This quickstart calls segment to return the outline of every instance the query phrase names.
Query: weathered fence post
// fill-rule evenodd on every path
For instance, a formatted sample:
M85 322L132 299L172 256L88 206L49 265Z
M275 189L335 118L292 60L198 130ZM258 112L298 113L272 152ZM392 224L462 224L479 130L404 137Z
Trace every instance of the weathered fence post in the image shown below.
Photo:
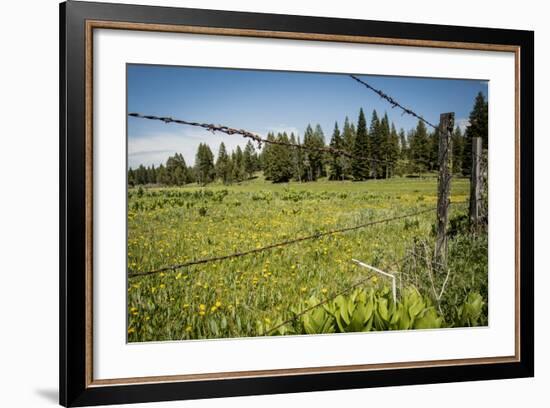
M436 265L436 270L443 271L446 269L447 261L447 229L449 200L451 184L452 164L451 158L452 146L452 141L451 137L454 126L454 113L444 113L440 115L439 138L439 149L438 160L439 166L438 189L437 218L437 234L434 258Z
M471 173L469 214L470 224L475 227L479 225L481 216L482 194L482 174L481 170L482 152L482 141L481 137L472 138L472 162Z

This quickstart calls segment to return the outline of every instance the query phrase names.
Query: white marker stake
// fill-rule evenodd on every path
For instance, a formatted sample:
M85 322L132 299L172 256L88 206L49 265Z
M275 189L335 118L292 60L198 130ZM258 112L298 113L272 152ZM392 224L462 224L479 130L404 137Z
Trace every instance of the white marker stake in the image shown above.
M395 275L385 272L377 268L367 264L355 259L352 259L352 261L360 266L361 266L374 271L383 275L391 278L392 280L392 292L394 303L395 305L396 301L396 279Z

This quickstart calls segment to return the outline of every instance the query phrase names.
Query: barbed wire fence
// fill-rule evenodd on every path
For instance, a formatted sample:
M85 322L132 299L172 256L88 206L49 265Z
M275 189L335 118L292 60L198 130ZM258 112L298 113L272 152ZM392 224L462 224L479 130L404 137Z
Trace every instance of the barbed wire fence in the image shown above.
M388 218L370 221L362 224L325 231L274 243L258 248L212 257L193 260L183 263L163 267L147 271L128 271L128 279L154 275L164 272L175 271L186 267L231 259L250 255L322 237L356 230L411 217L434 211L437 211L437 221L444 220L445 225L447 221L447 212L450 204L464 204L470 202L450 202L450 182L451 178L449 174L440 172L438 192L438 206ZM280 145L305 150L316 151L333 155L341 155L351 159L368 160L369 162L389 164L390 160L382 160L356 155L351 152L329 146L319 147L265 138L256 133L246 130L218 124L205 123L174 118L167 116L147 115L133 112L128 114L129 117L158 121L167 124L171 123L202 128L214 133L218 132L230 135L239 135L257 143L259 150L265 144ZM412 116L435 130L442 137L446 137L446 143L440 143L439 158L439 167L449 168L451 146L449 133L454 125L454 120L449 124L448 117L444 120L445 113L441 115L441 124L437 126L427 120L421 115L400 103L392 97L355 75L350 75L351 78L388 102L392 108L398 108L405 114ZM298 314L266 331L264 335L270 334L297 319L306 313L360 286L373 277L369 274L368 276L339 291L335 294L320 302L305 309ZM396 265L411 257L411 253L390 265ZM441 240L441 233L446 233L446 225L437 232ZM440 196L445 193L445 197Z

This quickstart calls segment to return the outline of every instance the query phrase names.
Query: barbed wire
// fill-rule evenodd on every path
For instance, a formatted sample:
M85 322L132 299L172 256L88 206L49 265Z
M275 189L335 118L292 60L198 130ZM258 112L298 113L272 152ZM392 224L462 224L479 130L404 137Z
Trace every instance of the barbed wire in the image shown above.
M386 94L382 91L372 86L363 80L359 78L355 75L351 74L350 77L370 90L374 92L387 101L392 105L392 109L396 107L401 109L405 113L410 115L418 119L434 129L438 131L439 127L433 124L428 121L423 117L410 109L405 107L398 102L390 96Z
M203 128L214 133L219 132L231 135L240 135L256 142L261 150L262 144L270 144L296 148L303 150L316 151L333 155L338 155L353 159L365 160L374 163L389 165L396 164L389 160L376 159L371 157L356 155L348 151L328 146L319 147L313 146L309 146L299 143L286 142L264 138L253 132L243 129L234 128L223 125L188 121L186 120L154 115L145 115L138 113L129 113L128 116L138 118L159 121L166 123L174 123L184 125L199 127Z
M307 150L314 150L327 153L348 156L346 157L353 158L353 154L347 151L329 146L318 147L312 146L306 146L302 144L266 139L255 133L242 129L233 128L223 125L188 121L181 119L176 119L169 117L164 117L152 115L144 115L137 113L129 113L128 116L133 117L161 121L165 123L173 123L198 127L200 127L212 132L221 132L230 135L237 134L250 139L258 143L261 148L261 144L271 144L292 147Z
M179 264L164 267L149 271L141 272L128 271L128 279L156 274L163 272L172 272L185 267L244 256L280 247L308 240L319 238L330 235L352 231L383 223L385 223L414 216L429 212L434 211L434 208L430 208L411 213L373 221L353 226L330 230L279 242L241 252L237 252L220 256L199 259Z

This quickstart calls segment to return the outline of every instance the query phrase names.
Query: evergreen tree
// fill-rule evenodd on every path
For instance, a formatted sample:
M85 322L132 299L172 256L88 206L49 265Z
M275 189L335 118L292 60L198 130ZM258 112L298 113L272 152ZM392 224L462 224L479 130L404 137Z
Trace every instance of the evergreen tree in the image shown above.
M293 174L293 178L298 181L301 182L304 177L304 153L303 149L299 148L293 148L291 153ZM290 143L300 145L300 139L295 137L294 133L291 133L290 139Z
M249 140L246 145L243 155L243 162L244 172L247 178L251 178L255 171L256 166L255 159L255 149L251 141Z
M156 180L156 170L154 164L147 168L147 182L150 184L155 184Z
M142 184L142 185L147 183L147 171L144 165L141 165L137 168L135 177L136 181L136 184Z
M488 104L481 92L479 92L475 100L474 106L469 116L469 123L466 129L463 152L462 171L464 175L468 175L471 173L472 153L472 139L476 137L482 137L483 150L488 148Z
M196 170L194 166L188 166L186 172L188 180L188 183L193 183L197 182L197 179Z
M455 173L460 173L462 170L462 164L464 144L462 133L458 125L454 130L452 136L452 171Z
M343 155L337 154L332 154L330 158L330 173L329 178L332 180L341 180L343 177L343 170L344 164L342 160ZM333 149L343 150L343 140L338 127L338 123L335 121L335 126L333 132L330 143L330 147L335 148Z
M348 117L346 116L342 133L342 149L352 154L354 148L355 138L355 130L353 125L350 125ZM342 178L348 178L352 177L352 159L349 157L343 156L341 157L342 163Z
M379 123L378 129L377 158L376 156L377 161L375 164L377 170L376 175L377 178L389 178L390 174L389 159L390 161L390 142L391 132L390 128L389 119L386 113Z
M275 159L273 153L274 145L269 143L265 143L262 150L261 159L262 168L265 180L272 180L273 167ZM276 140L274 134L270 132L267 136L267 140L272 141Z
M408 144L406 135L404 130L400 128L399 137L400 158L405 160L408 156Z
M185 171L183 167L178 166L174 171L173 176L173 183L176 185L180 186L184 184L185 184L186 180Z
M218 151L218 155L215 166L216 176L225 184L230 184L232 180L232 164L224 143L221 141Z
M427 130L425 124L419 120L416 129L412 132L409 140L410 146L410 158L412 166L411 171L414 172L422 172L427 170L429 166L431 145Z
M236 146L238 147L232 152L232 171L233 179L237 181L242 181L245 177L244 162L244 158L242 150L240 146Z
M384 139L380 121L377 114L376 110L373 110L369 129L369 133L370 159L370 168L369 177L377 178L382 176L383 172L384 148Z
M439 143L440 135L439 130L434 130L434 132L430 133L429 136L430 149L429 156L429 162L428 166L429 170L439 170Z
M304 136L305 155L306 181L315 181L322 174L323 162L324 158L323 153L315 149L324 146L324 137L322 132L313 131L313 128L308 123Z
M272 153L275 161L272 164L271 179L274 183L287 182L291 179L293 174L292 169L292 156L289 151L290 147L282 145L273 145L273 149ZM289 139L286 132L277 134L276 141L283 143L289 143Z
M387 153L387 170L386 177L388 178L394 176L397 163L400 154L399 143L399 136L396 129L394 124L392 123L388 141L386 153Z
M168 178L165 166L162 163L158 168L156 172L156 178L157 176L156 182L159 184L164 185L168 185L169 183L169 178Z
M205 185L213 180L215 176L215 170L213 153L208 145L204 143L200 143L196 154L195 163L196 180L200 185Z
M170 156L167 160L166 164L166 168L167 184L174 185L183 185L188 182L187 177L187 167L183 155L175 152L174 156Z
M370 168L369 164L370 150L369 136L367 132L366 121L363 110L361 107L359 114L357 129L354 143L352 165L352 173L354 180L366 180L370 175Z
M327 176L326 170L326 166L327 166L330 160L329 156L326 152L318 151L316 152L319 154L320 160L317 166L317 177L323 177ZM314 133L316 145L317 148L322 148L326 147L324 134L320 125L317 123Z
M127 180L128 186L130 186L132 187L137 184L136 182L134 170L130 167L128 170L127 176Z

